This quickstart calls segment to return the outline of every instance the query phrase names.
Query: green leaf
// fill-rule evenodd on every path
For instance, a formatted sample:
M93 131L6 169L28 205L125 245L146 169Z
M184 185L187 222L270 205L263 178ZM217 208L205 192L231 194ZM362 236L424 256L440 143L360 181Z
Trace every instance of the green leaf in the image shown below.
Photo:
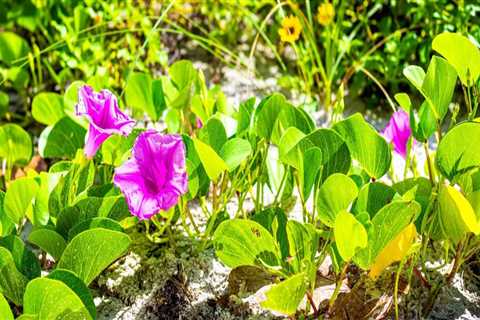
M411 109L411 105L412 105L410 98L408 95L408 94L402 92L402 93L395 94L394 99L395 97L395 99L405 112L409 113Z
M288 278L278 284L272 286L265 294L266 300L261 302L260 304L263 308L277 312L286 315L294 315L306 292L307 288L307 283L305 273L300 273Z
M86 230L94 228L102 228L120 232L123 232L123 229L120 224L116 221L112 219L104 217L96 217L86 220L82 221L77 224L69 230L68 237L70 241L77 235Z
M62 236L58 233L53 230L47 229L38 229L31 232L27 240L49 254L57 261L59 260L66 246L66 242Z
M227 141L222 147L219 154L220 156L225 162L228 168L229 173L230 172L237 168L244 160L248 158L252 152L251 144L246 140L238 138L234 138Z
M280 113L284 108L287 108L288 104L284 96L280 94L276 93L261 101L259 105L256 109L254 119L254 126L256 134L260 137L267 138L265 139L269 140L271 136L274 129L275 124Z
M240 103L239 109L237 115L237 130L238 136L242 134L250 128L252 117L253 112L255 104L255 97L253 97L249 99Z
M194 81L196 77L197 73L191 61L187 60L180 60L170 65L168 72L172 80L176 87L180 90L184 88Z
M14 164L26 165L30 161L32 154L32 143L31 139L29 135L24 129L19 126L15 124L6 124L0 127L0 158L6 159L8 165L11 166Z
M17 268L21 273L29 279L32 279L40 276L41 272L40 266L37 258L24 244L22 240L18 237L14 235L10 235L1 239L0 240L0 246L9 250L11 254Z
M10 234L11 232L15 227L14 223L10 219L5 212L4 207L4 203L5 193L2 191L0 191L0 236L4 236Z
M0 60L8 64L12 64L14 60L22 58L26 58L26 57L30 51L30 48L26 40L16 34L12 32L0 32Z
M287 258L289 254L289 249L287 233L286 227L287 223L287 216L284 210L278 207L272 207L263 210L254 214L251 219L261 225L271 233L278 244L280 248L282 260L283 259Z
M198 138L206 144L213 148L214 151L219 154L222 147L227 140L227 135L224 127L221 121L215 118L211 118L201 129L198 134Z
M0 119L8 112L9 108L10 99L8 94L2 91L0 91Z
M441 185L438 196L438 209L435 213L434 226L434 239L449 239L456 243L460 242L468 232L472 232L477 236L480 232L480 225L472 206L460 191L451 186Z
M62 281L48 278L38 278L29 282L25 291L24 304L24 313L36 317L33 319L52 320L62 319L81 320L88 320L93 319L85 306L79 296Z
M14 320L13 314L7 301L4 296L0 293L0 314L1 314L3 318L1 319L6 320Z
M129 75L125 89L125 97L126 105L134 109L142 112L146 112L153 121L157 121L161 116L162 113L165 108L165 103L163 90L161 80L152 80L150 74L134 72Z
M377 257L383 249L385 247L405 229L416 217L420 212L421 208L419 204L414 201L397 200L388 204L378 211L371 221L371 225L368 229L368 246L365 248L358 251L353 260L363 269L368 269L375 261Z
M422 87L422 91L427 100L435 111L434 114L438 120L442 121L448 111L448 107L451 101L455 87L457 74L454 69L445 59L435 56L433 56L430 62Z
M338 213L348 209L351 204L358 194L358 187L352 179L345 175L340 173L336 173L328 177L318 190L317 200L317 210L320 221L328 226L333 227Z
M394 196L395 192L391 187L384 184L380 182L375 182L364 185L359 191L357 200L354 207L354 213L368 212L369 216L373 218L379 210L389 203L390 203Z
M427 209L429 205L432 192L432 184L428 179L423 177L417 178L412 178L404 180L393 185L392 188L398 193L403 196L404 195L413 192L414 200L420 204L422 208L421 214L419 216L415 224L417 229L421 232L423 232L422 225L423 220Z
M215 152L213 148L205 143L198 139L194 138L193 140L194 146L202 164L209 178L214 181L218 178L220 174L228 169L228 167L224 160Z
M425 71L419 66L413 65L409 65L403 69L403 73L406 78L410 81L415 88L421 92L422 92L422 88L424 81L426 74L425 76Z
M82 127L87 128L88 126L88 119L85 117L80 117L76 115L76 105L78 102L78 91L81 86L85 85L85 82L81 81L74 81L69 85L64 94L63 99L64 110L67 115L76 122L80 124Z
M292 267L293 273L297 273L304 269L304 266L309 263L314 263L314 259L318 248L319 238L313 226L308 224L304 225L294 220L289 220L286 225L286 230L288 242L289 254L289 262Z
M0 247L0 292L17 306L21 306L23 303L23 295L28 282L28 280L17 268L14 261L12 255L9 250L3 247Z
M296 108L291 105L286 103L279 114L275 122L275 125L272 132L272 142L278 144L281 138L287 129L293 127L298 129L304 133L307 134L314 130L315 126L311 118L302 109Z
M363 225L350 213L346 211L340 211L337 215L335 221L333 230L334 230L335 243L341 256L344 261L350 261L355 254L358 248L366 248L368 241L368 235Z
M81 300L93 319L97 318L96 317L96 308L94 303L93 298L87 286L83 282L82 280L77 277L74 273L70 271L57 268L48 275L48 279L58 280L62 282L68 286Z
M68 169L68 171L65 176L65 172L61 173L58 182L53 189L49 197L49 212L51 216L56 217L66 208L70 206L77 201L78 198L85 194L88 188L93 184L95 176L95 166L93 161L86 161L80 160L80 163L72 162Z
M77 235L66 247L57 267L73 271L88 285L107 267L124 253L128 248L130 244L130 239L125 233L99 228L95 228L83 232Z
M116 196L88 197L77 202L73 206L65 208L58 216L56 227L56 231L62 235L66 239L68 239L68 235L71 229L82 222L98 217L107 217L117 221L119 221L124 218L130 216L127 204L123 196Z
M217 256L224 264L231 268L242 266L278 266L279 262L279 251L273 238L269 231L259 224L253 221L240 219L233 219L221 223L214 234L214 245Z
M24 218L28 210L32 210L32 203L39 189L39 185L34 178L24 177L13 181L10 185L5 195L4 204L4 210L7 215L14 223L19 224L22 218Z
M480 51L469 39L458 33L453 33L445 32L435 37L432 43L432 48L446 58L449 63L453 66L462 82L466 86L471 86L475 84L480 74Z
M357 113L342 121L337 123L332 128L339 133L345 141L354 158L358 161L363 168L371 177L378 178L382 177L389 169L391 164L391 152L390 147L383 137L380 136L375 129L368 124L363 118L361 114Z
M78 151L76 150L83 148L85 139L86 130L70 118L68 116L62 118L53 125L53 127L47 127L40 136L39 140L39 152L42 157L47 158L66 158L73 159Z
M65 116L63 100L62 96L58 94L50 92L43 92L38 94L33 98L32 105L32 116L36 121L46 125L52 125Z
M322 165L322 153L320 148L316 147L312 147L305 152L303 156L303 162L302 169L299 171L302 188L302 191L304 199L308 199L312 190L312 188L317 180L317 177Z
M452 181L457 175L477 167L480 167L480 154L477 145L480 140L480 123L474 122L465 122L455 126L455 127L448 131L446 135L441 140L438 146L436 158L436 165L439 171L446 177Z
M308 142L300 144L298 143L306 136L303 132L298 129L294 127L289 127L284 133L278 144L279 152L280 159L286 164L298 169L302 167L302 153L308 149L305 148L310 148L314 146L308 139Z

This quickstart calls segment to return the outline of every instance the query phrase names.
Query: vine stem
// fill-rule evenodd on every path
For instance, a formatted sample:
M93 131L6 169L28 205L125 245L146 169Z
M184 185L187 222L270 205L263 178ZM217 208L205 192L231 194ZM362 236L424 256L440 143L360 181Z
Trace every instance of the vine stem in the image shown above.
M460 262L462 258L463 249L464 249L467 239L465 239L459 243L456 249L455 257L454 259L454 263L451 270L446 279L448 285L450 285L454 277L457 272L460 265Z
M433 169L430 156L428 149L427 143L424 143L424 149L426 154L427 162L428 172L430 181L432 185L434 184L433 171Z
M329 303L328 314L330 314L332 313L334 304L339 294L342 283L344 278L345 278L349 264L349 261L347 261L344 266L340 275L336 283L336 286L334 292L331 297Z
M306 295L309 302L312 307L314 314L314 316L315 318L318 314L318 310L313 299L312 295L308 290L306 294Z

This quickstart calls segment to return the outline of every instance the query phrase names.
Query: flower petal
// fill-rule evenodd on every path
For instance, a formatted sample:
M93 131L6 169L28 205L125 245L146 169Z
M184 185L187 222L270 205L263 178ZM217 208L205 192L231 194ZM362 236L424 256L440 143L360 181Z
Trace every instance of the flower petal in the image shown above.
M111 134L103 132L99 130L94 126L90 124L89 129L86 138L84 149L84 154L85 152L86 157L91 158L96 154L101 145Z

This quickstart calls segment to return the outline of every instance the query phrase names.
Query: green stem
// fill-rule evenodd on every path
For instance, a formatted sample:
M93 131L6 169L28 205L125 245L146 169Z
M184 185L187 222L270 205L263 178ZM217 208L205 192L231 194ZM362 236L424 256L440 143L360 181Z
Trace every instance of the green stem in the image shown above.
M427 143L424 143L424 148L426 155L428 172L430 181L433 186L434 184L433 169L431 160Z
M338 296L340 292L341 286L348 270L349 262L348 260L347 262L345 262L344 266L338 279L337 280L335 289L330 299L329 304L328 313L331 314L333 310L333 307Z

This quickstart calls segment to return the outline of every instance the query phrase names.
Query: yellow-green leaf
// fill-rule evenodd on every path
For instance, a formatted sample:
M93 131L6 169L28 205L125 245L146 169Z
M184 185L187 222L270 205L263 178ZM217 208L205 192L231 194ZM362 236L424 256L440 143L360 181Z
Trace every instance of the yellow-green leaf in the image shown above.
M412 222L401 232L394 239L390 241L386 247L380 252L370 270L369 275L370 277L375 278L380 275L383 270L390 265L395 262L400 261L408 254L409 250L413 243L415 239L416 235L416 230L415 226Z
M204 168L208 176L212 180L216 180L220 174L228 169L227 165L223 159L208 145L198 139L193 139L194 145L197 152Z
M438 199L439 203L436 222L443 236L442 238L447 238L456 243L463 239L464 235L469 232L472 232L477 235L480 233L480 227L476 215L472 206L459 190L451 186L442 186L440 189Z
M335 242L338 250L341 256L345 261L349 261L354 255L358 247L359 248L365 248L368 243L368 235L363 225L350 213L346 211L340 211L336 217L335 221L334 230Z

